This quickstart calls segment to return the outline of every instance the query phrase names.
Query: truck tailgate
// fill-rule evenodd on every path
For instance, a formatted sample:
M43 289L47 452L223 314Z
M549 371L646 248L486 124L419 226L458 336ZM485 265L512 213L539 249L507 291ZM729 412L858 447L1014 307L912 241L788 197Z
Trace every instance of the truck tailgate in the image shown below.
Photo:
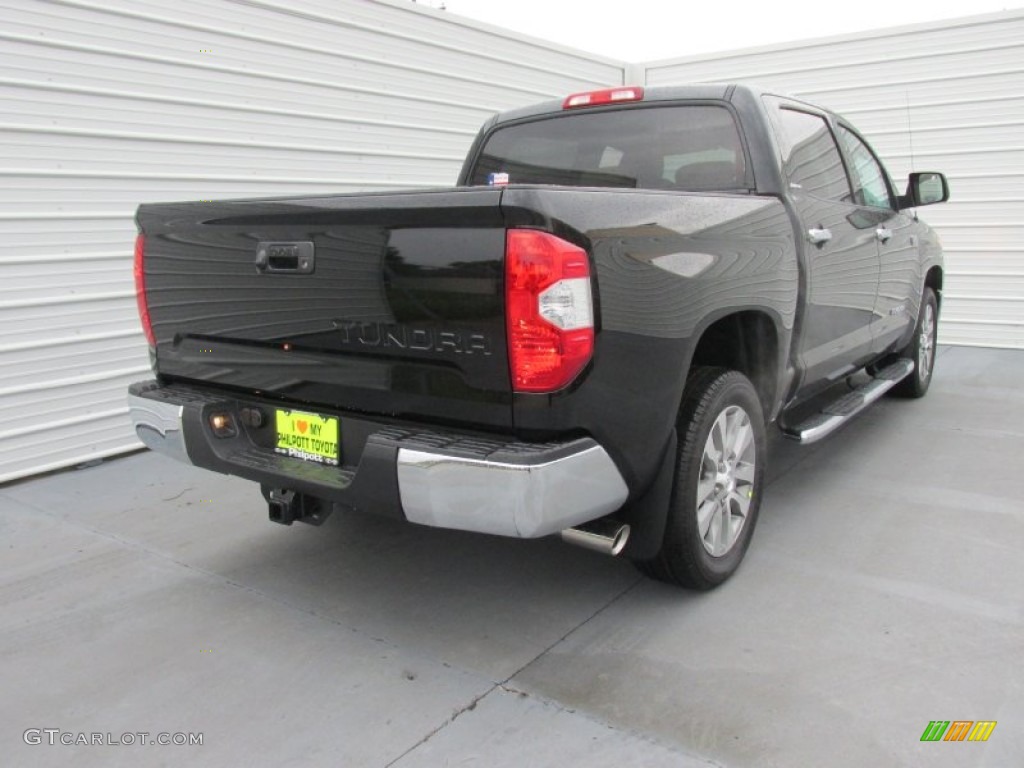
M499 207L501 190L473 189L289 199L143 205L136 217L144 242L145 293L156 344L158 373L166 379L209 384L326 408L505 429L511 426L511 396L505 333L503 286L504 226Z

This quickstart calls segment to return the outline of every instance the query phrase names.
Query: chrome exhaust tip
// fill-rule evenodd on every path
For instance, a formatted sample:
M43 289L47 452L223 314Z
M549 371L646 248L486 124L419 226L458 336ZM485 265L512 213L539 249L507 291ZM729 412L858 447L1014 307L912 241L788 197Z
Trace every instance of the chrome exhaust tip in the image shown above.
M561 531L561 539L567 543L613 556L619 555L626 546L631 530L629 525L614 520L600 519Z

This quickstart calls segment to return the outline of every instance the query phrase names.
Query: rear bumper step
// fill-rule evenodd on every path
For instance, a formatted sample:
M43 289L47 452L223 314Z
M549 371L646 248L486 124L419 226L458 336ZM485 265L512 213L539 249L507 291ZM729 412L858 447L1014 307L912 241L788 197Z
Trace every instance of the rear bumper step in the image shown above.
M874 374L872 379L834 401L817 413L795 426L783 428L783 434L787 437L803 443L812 443L822 439L833 432L877 400L914 370L914 362L906 358L901 358Z
M352 461L336 467L312 463L280 454L250 438L250 430L242 429L228 439L218 439L207 424L210 411L236 413L247 407L244 401L184 386L143 382L129 388L130 415L139 438L152 449L188 463L259 482L264 487L292 490L350 508L401 517L418 524L521 538L534 538L553 534L605 516L621 507L629 496L626 484L607 452L592 438L537 444L377 424L339 416L342 434L363 430L366 438L352 454Z

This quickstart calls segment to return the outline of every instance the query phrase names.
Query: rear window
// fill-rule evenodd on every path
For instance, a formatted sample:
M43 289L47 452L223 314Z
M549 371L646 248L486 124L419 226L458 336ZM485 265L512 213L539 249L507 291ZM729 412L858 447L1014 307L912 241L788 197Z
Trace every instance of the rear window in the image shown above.
M470 179L472 185L511 183L683 190L688 191L744 190L748 188L746 162L738 129L731 111L719 106L695 105L691 106L647 107L595 112L568 113L498 128L486 141Z

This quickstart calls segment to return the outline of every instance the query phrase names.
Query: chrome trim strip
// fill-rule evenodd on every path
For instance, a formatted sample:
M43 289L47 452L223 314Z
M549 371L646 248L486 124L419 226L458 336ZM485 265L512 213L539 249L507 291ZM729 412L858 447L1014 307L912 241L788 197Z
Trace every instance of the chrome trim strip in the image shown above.
M128 399L130 417L138 437L149 448L188 464L192 463L186 450L182 426L183 405L173 404L129 394Z
M539 464L516 464L458 457L428 451L399 448L397 470L401 503L408 521L425 525L522 538L534 538L553 534L614 512L626 501L628 490L617 468L603 448L590 438L576 441L580 450L562 458Z

